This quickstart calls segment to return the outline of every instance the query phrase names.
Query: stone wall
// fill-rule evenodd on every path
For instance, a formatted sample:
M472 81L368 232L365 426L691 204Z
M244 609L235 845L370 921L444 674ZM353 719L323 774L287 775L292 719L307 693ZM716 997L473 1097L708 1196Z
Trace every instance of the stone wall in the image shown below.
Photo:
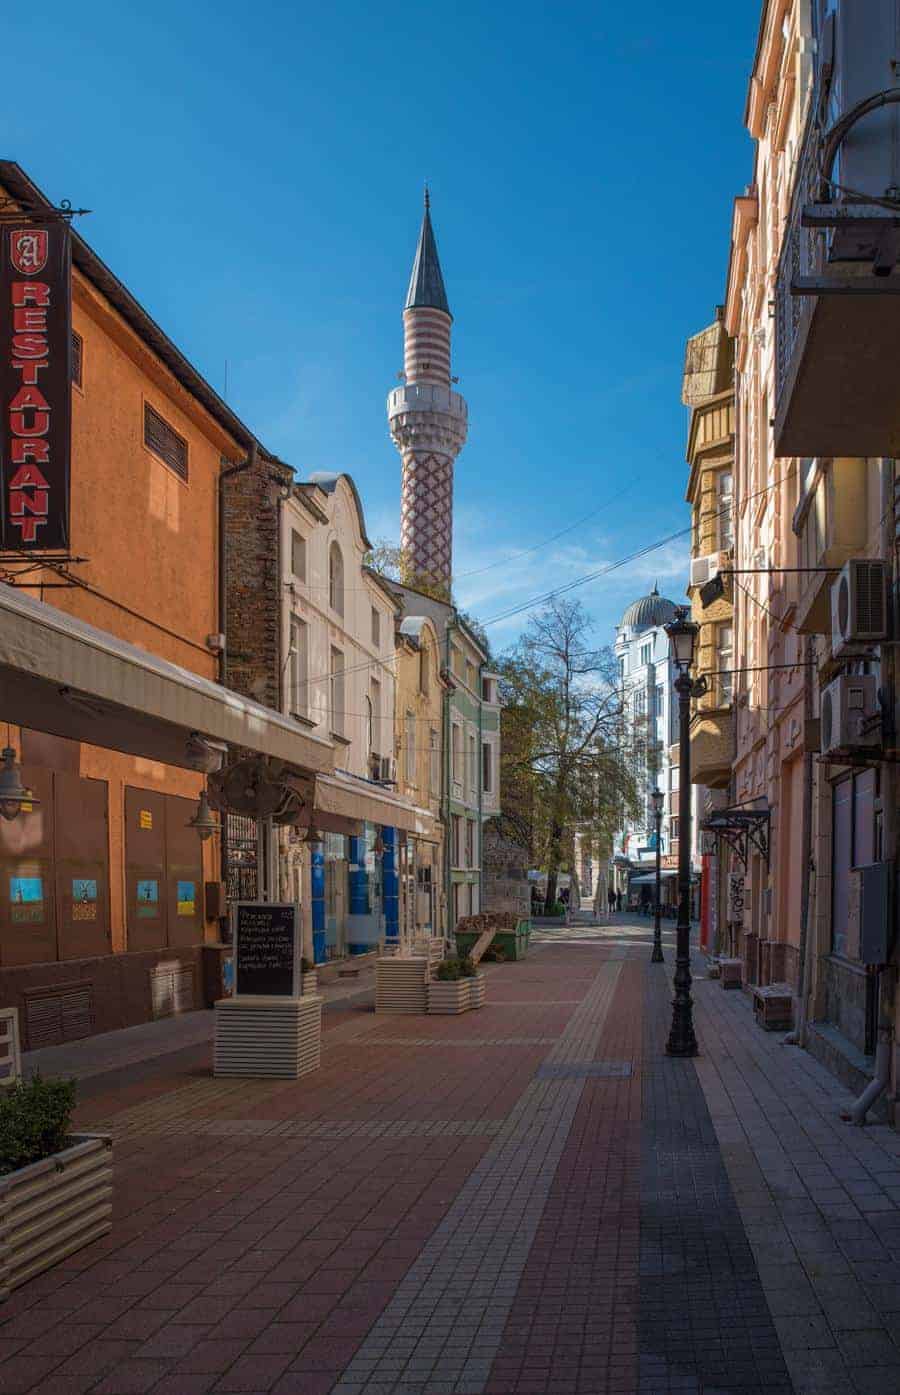
M292 484L293 472L278 461L257 457L255 464L227 479L224 485L226 554L225 561L226 593L226 685L236 691L277 710L281 710L281 584L279 521L282 489Z

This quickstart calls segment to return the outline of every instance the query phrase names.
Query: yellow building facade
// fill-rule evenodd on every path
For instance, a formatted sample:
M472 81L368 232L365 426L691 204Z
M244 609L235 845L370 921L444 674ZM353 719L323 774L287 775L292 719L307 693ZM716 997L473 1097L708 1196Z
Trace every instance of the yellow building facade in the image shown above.
M443 716L446 682L442 674L440 641L434 624L430 617L410 615L403 618L396 635L395 755L398 793L416 807L416 834L408 833L400 854L401 939L409 943L422 936L441 938L446 934L447 914L444 873L445 828L441 818L444 773Z

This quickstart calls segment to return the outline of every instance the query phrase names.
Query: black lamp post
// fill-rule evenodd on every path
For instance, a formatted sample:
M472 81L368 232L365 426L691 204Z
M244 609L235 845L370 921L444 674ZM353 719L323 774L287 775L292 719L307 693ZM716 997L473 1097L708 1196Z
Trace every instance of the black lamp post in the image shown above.
M664 962L661 937L661 828L664 798L664 793L656 787L649 796L655 820L656 852L655 912L653 949L650 962L657 963Z
M670 643L670 655L677 672L674 686L679 699L679 826L678 887L679 893L672 1023L666 1049L668 1054L679 1056L694 1056L698 1047L693 1025L692 1010L690 958L690 882L691 872L690 857L691 835L690 700L706 691L705 679L692 680L690 674L699 626L688 619L687 608L679 608L675 619L665 627Z

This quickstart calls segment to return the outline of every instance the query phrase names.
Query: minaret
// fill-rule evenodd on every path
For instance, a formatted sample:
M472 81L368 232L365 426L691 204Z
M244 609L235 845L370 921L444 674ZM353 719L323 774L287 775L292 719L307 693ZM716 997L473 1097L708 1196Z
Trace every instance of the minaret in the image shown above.
M430 199L426 188L424 213L404 310L404 385L393 390L388 396L388 414L392 438L402 457L401 542L404 581L437 587L449 597L452 577L453 469L455 460L467 437L467 408L463 397L451 387L450 333L452 320L444 286L430 214Z

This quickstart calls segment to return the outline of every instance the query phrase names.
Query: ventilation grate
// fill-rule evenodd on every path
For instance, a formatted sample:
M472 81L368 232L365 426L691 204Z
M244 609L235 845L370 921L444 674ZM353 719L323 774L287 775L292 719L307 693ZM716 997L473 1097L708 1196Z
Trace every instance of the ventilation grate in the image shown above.
M93 1006L92 983L83 981L67 985L60 985L25 991L25 1031L27 1048L31 1050L81 1039L91 1035L93 1028Z

